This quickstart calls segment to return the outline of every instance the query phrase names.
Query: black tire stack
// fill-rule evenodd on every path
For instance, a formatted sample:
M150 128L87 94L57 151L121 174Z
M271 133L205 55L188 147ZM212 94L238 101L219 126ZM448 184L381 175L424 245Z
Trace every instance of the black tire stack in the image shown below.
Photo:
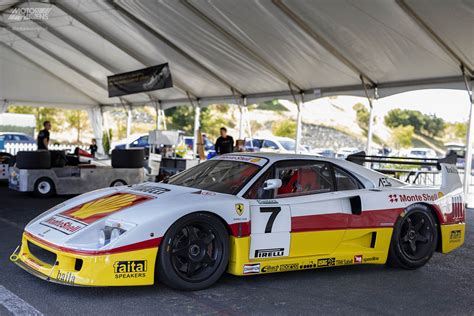
M113 168L140 168L144 167L145 157L145 150L142 148L138 148L134 149L114 149L112 152L111 164Z
M16 166L20 169L51 169L51 155L49 151L45 150L39 150L37 151L18 151L16 158Z

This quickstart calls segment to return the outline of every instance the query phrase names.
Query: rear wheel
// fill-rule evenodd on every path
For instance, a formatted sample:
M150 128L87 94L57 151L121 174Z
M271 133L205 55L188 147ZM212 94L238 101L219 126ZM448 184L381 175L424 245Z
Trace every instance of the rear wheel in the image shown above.
M119 180L121 179L117 180L116 180L111 183L110 187L116 187L128 185L127 184L124 180Z
M395 224L390 247L388 261L390 265L407 269L416 269L426 264L432 256L437 246L438 232L435 219L427 206L423 205L411 205L406 211L403 217L400 217Z
M227 267L229 255L229 237L226 229L220 220L214 216L206 213L193 213L182 218L173 224L165 235L159 251L157 263L157 271L159 280L166 285L179 290L198 290L206 288L215 283L222 275L225 271Z

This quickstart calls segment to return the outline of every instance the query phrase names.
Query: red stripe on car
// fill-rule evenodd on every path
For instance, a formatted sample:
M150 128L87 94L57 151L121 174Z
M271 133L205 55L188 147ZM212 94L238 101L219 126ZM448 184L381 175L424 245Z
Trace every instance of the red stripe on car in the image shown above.
M291 228L292 232L299 232L342 229L369 228L386 227L392 227L396 220L403 210L402 208L396 208L394 209L363 211L361 215L355 215L344 213L339 213L323 214L292 217Z

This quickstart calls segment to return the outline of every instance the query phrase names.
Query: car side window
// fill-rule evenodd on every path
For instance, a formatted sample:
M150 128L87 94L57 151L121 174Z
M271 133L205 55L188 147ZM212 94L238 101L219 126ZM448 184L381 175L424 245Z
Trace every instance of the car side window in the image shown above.
M362 189L363 187L361 183L355 178L346 171L340 168L335 166L334 169L337 192L338 191L355 190Z
M290 197L330 192L334 190L334 186L331 166L328 163L309 160L311 161L301 161L289 164L285 163L275 168L276 178L282 179L282 186L276 190L275 197L280 198Z
M263 148L278 149L278 147L276 143L272 141L268 140L265 140L263 144Z

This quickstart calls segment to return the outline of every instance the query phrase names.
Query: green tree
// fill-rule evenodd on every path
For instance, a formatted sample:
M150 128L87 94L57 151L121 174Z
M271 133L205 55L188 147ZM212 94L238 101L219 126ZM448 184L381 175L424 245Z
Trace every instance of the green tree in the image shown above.
M439 118L435 115L425 115L425 122L423 128L424 132L430 136L434 137L439 136L440 136L445 129L445 123L443 119Z
M168 128L171 129L183 130L186 134L190 135L193 133L194 119L194 109L190 106L178 106L165 110L165 114L167 118L168 124Z
M396 148L406 148L411 146L412 144L412 140L414 132L414 127L412 126L399 126L395 128L394 128L392 132L392 140Z
M453 123L453 127L455 136L459 138L465 139L467 135L467 132L468 126L467 122L455 122L457 123Z
M72 128L76 130L77 137L76 139L77 143L81 143L81 133L86 126L87 125L88 117L86 112L82 110L67 110L65 115L66 121L69 125Z
M8 113L31 114L35 115L36 121L36 130L40 130L43 129L43 121L50 121L53 126L53 130L57 122L58 115L60 112L60 110L52 108L41 107L21 106L13 106L8 107Z
M443 119L435 116L437 115L428 115L424 114L419 111L397 109L393 109L387 113L384 119L385 124L389 127L393 128L401 126L413 126L415 132L419 134L423 134L434 137L441 135L445 128L445 123Z
M297 125L296 127L296 122L288 120L283 120L285 121L278 121L273 123L272 126L272 130L273 134L277 136L294 138L296 135L296 131Z
M369 111L364 104L360 103L356 103L353 107L353 110L356 111L356 118L358 125L362 130L367 131L368 129L370 117L370 113Z

